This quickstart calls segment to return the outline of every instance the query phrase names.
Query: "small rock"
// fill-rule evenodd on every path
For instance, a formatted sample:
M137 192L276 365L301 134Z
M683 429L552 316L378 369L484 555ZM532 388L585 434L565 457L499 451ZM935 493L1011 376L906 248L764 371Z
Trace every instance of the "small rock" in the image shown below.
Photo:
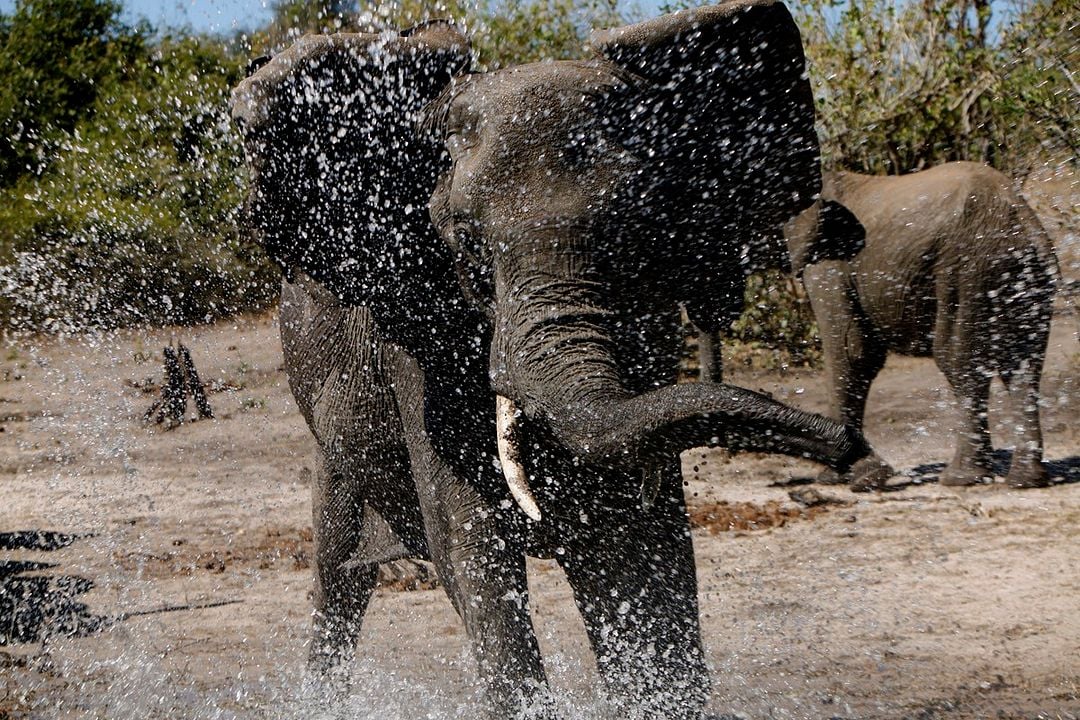
M847 505L847 502L836 497L824 495L815 488L810 487L808 488L801 488L789 491L788 495L791 500L805 507L813 507L832 504L841 505Z

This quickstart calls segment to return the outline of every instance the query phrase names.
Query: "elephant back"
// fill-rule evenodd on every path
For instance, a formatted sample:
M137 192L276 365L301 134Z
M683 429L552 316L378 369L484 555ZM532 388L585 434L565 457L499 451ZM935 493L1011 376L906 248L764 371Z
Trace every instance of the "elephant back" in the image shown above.
M709 219L738 217L738 223L774 227L811 204L820 187L819 150L814 127L814 109L799 32L785 5L769 0L736 0L718 5L682 11L629 26L594 32L590 40L595 51L629 77L625 93L610 104L611 129L621 134L620 141L637 156L671 170L648 174L650 187L634 188L639 197L651 201L659 195L665 200L678 199L676 217Z

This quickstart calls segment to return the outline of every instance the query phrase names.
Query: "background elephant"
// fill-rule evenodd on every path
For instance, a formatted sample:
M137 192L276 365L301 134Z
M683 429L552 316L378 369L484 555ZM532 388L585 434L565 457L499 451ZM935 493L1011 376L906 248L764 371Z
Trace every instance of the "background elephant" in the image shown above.
M1057 265L1049 238L1008 177L979 163L956 162L897 178L844 173L826 174L820 203L793 220L786 229L795 271L801 274L819 324L831 390L831 417L861 429L867 393L889 350L909 355L932 355L958 397L962 417L955 456L940 477L942 485L966 485L992 477L991 445L986 418L991 377L999 375L1022 418L1007 482L1016 487L1047 486L1049 479L1042 465L1043 448L1038 409L1038 387L1048 338ZM820 244L822 232L838 237L857 232L859 222L865 229L865 248L849 261L814 258L811 245Z
M698 619L695 570L678 464L679 450L708 443L800 455L857 475L882 467L859 433L748 391L721 385L673 386L681 341L675 309L694 285L740 305L745 273L784 254L776 227L810 203L819 183L812 105L797 31L782 4L735 1L595 35L596 58L586 62L543 63L447 81L462 68L468 50L452 26L436 23L396 36L353 35L307 38L263 67L234 91L233 115L243 132L252 176L248 221L290 277L281 314L290 378L328 463L316 494L322 608L313 656L322 671L347 658L374 578L369 566L399 552L432 559L472 642L493 717L541 716L547 706L544 672L529 617L524 554L557 558L572 586L607 687L614 698L652 716L699 718L708 690Z

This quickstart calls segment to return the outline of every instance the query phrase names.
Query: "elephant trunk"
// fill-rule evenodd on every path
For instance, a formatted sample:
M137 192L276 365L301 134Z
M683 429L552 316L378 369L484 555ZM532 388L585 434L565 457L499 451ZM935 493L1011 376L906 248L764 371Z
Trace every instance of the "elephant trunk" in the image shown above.
M742 388L721 384L703 383L688 385L672 385L634 395L617 383L581 399L556 390L546 395L543 389L530 388L525 412L544 421L566 448L589 463L605 466L641 466L658 453L678 452L701 446L724 446L736 451L774 452L814 460L842 473L871 452L869 446L859 432L821 416L784 405L764 395ZM569 386L580 382L570 367L562 382ZM511 417L517 408L509 404Z
M500 425L510 437L517 410L544 424L569 451L586 462L609 467L650 467L651 457L706 445L724 445L736 450L775 452L809 458L843 473L871 450L860 433L821 416L797 410L745 389L718 384L672 385L640 393L629 390L620 378L617 345L611 330L618 323L604 271L598 267L604 257L591 234L550 227L533 229L506 242L496 243L496 326L492 344L491 377L507 419ZM516 452L511 443L501 458L513 485L525 475L511 458ZM534 502L526 493L513 492L523 508Z

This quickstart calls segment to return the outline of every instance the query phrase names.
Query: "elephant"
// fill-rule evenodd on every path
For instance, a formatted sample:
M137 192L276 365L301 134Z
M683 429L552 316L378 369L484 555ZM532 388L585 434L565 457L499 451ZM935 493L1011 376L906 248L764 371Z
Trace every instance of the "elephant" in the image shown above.
M932 356L958 398L961 420L954 456L939 478L942 485L959 486L992 480L991 443L986 416L991 377L999 375L1021 416L1018 441L1006 482L1013 487L1042 487L1050 483L1044 466L1039 414L1039 381L1048 340L1057 265L1051 241L1008 177L980 163L954 162L902 176L884 177L845 172L825 173L820 201L786 225L794 272L800 273L820 328L831 399L831 418L862 429L868 392L889 351L916 356ZM835 236L865 234L864 248L849 259L823 259L812 254L823 232Z
M855 480L885 467L857 430L733 386L674 384L681 338L676 309L720 296L739 306L747 272L787 260L780 226L809 205L821 186L818 150L799 34L785 6L771 0L735 0L593 34L594 57L470 74L468 42L450 22L432 22L402 33L308 36L255 71L232 94L232 115L243 139L251 183L243 221L285 272L280 322L290 384L323 455L313 494L316 547L316 614L310 661L314 673L332 680L351 659L378 562L405 556L431 559L471 642L491 718L555 716L529 611L525 554L554 558L567 574L610 702L648 716L700 719L709 691L699 620L695 568L678 452L707 444L807 457ZM733 311L727 307L697 314L705 324Z

